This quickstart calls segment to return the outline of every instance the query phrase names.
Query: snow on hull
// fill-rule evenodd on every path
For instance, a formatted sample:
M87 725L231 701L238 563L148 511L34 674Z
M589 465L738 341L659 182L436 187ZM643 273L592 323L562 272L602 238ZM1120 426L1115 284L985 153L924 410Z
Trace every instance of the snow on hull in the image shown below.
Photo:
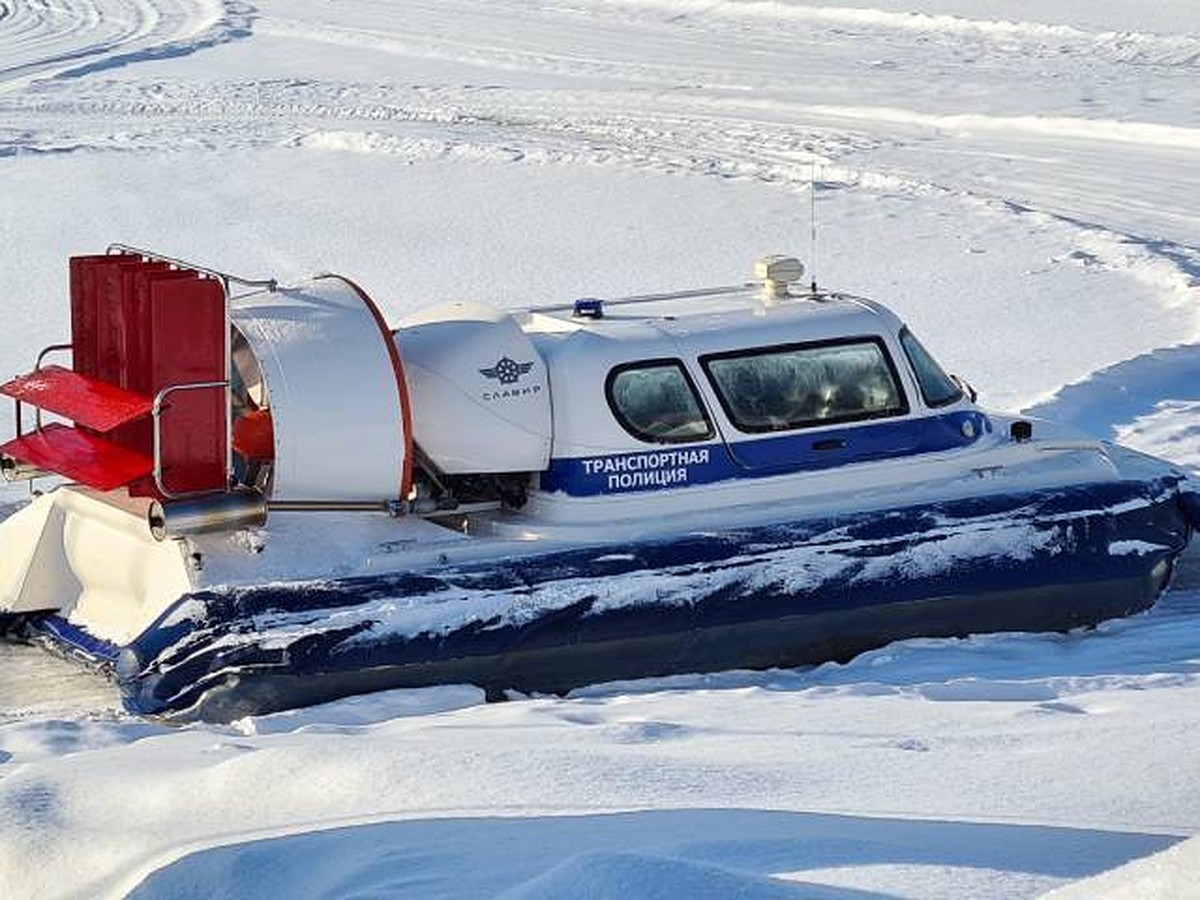
M1164 588L1190 533L1173 477L942 502L894 510L620 545L576 549L486 563L327 581L212 589L185 596L125 648L111 648L125 704L136 712L221 721L383 688L467 682L497 694L505 690L563 692L585 684L679 673L797 665L850 657L863 650L913 636L952 636L978 632L1065 630L1145 609ZM62 620L44 622L63 638Z

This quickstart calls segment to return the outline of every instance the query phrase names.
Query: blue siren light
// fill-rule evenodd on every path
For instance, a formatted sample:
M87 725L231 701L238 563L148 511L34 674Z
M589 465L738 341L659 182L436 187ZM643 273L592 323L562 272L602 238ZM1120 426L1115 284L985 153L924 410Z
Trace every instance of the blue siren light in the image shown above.
M573 316L582 318L600 319L604 317L603 304L603 300L596 298L579 298L574 301L573 310Z

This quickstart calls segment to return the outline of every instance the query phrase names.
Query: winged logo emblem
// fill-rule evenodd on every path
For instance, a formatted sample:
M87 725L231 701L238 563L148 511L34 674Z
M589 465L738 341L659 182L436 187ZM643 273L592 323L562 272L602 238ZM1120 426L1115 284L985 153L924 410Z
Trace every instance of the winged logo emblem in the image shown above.
M512 384L518 382L520 377L528 373L533 368L534 362L518 362L504 356L492 367L479 369L480 374L490 379L496 379L502 384Z

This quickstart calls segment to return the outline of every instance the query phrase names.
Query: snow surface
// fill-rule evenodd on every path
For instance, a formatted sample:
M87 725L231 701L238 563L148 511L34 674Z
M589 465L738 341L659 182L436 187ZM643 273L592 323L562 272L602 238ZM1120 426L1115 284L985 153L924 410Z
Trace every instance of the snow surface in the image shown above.
M66 334L65 257L122 240L246 275L296 279L330 269L359 281L393 318L432 303L464 298L512 305L739 281L762 252L798 252L823 284L889 300L938 355L996 407L1029 410L1197 467L1200 456L1200 14L1193 0L873 0L809 3L787 0L0 0L0 362L14 375ZM1200 708L1200 560L1186 558L1175 590L1149 613L1086 633L907 642L807 672L731 673L591 688L567 699L525 698L490 706L470 687L388 693L216 727L169 728L120 713L111 686L33 648L0 645L0 897L63 897L765 897L1111 897L1197 897L1200 767L1194 748ZM814 179L820 238L812 253L808 213Z

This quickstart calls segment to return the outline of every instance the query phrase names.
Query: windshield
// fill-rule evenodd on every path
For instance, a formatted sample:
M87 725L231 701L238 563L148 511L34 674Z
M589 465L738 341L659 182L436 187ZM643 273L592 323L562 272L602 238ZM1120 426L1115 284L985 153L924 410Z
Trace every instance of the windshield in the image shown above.
M935 407L947 405L961 399L963 392L957 382L947 374L913 334L905 327L900 336L902 345L916 376L923 399L928 406Z

